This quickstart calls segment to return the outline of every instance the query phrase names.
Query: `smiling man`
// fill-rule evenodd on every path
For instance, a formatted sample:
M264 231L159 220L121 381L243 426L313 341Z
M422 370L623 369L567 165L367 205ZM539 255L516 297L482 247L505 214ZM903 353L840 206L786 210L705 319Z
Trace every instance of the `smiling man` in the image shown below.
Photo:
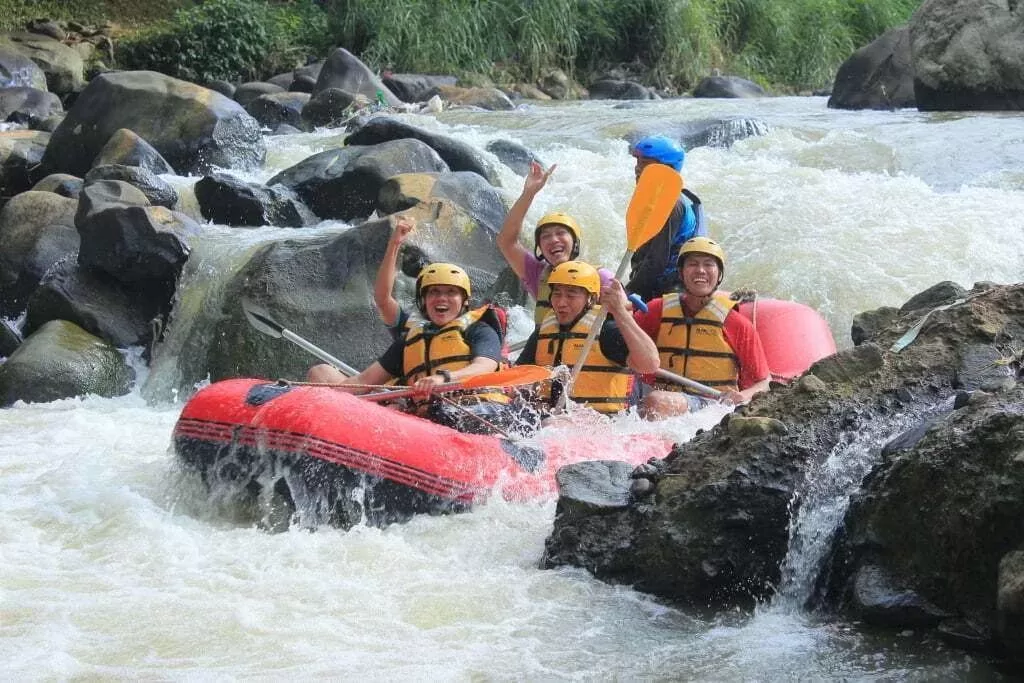
M751 322L734 310L737 302L717 291L724 277L725 252L717 243L705 237L696 237L685 242L680 249L677 266L683 289L683 293L670 293L648 303L648 312L634 314L639 325L656 342L661 368L721 391L725 400L735 404L747 403L754 395L769 389L770 370L761 342ZM655 381L652 390L644 398L641 411L650 418L663 418L697 410L707 405L708 399L684 393L680 385Z

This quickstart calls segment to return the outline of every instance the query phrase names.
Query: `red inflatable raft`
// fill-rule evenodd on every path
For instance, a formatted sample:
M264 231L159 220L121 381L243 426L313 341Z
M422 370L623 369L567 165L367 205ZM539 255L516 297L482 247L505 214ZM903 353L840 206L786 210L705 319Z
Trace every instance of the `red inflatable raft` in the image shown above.
M497 492L508 500L524 500L553 495L555 473L562 465L604 457L638 464L669 453L671 441L656 435L619 434L612 430L589 430L567 442L528 444L494 436L467 434L325 387L286 384L257 379L237 379L218 382L199 391L186 405L172 433L176 452L186 465L200 472L213 497L251 503L272 498L304 516L303 523L348 527L363 521L375 526L403 520L414 514L463 510ZM740 312L753 320L763 342L775 380L786 381L804 372L813 362L836 351L832 336L821 315L801 304L770 299L741 304Z

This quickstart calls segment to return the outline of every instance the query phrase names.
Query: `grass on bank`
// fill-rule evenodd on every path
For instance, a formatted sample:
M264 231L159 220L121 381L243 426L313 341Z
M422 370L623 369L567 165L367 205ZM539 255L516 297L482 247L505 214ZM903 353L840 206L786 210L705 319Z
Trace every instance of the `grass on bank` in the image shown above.
M398 71L487 75L499 82L535 81L548 69L559 67L583 82L614 69L671 92L685 92L714 69L745 77L777 90L806 90L828 85L842 60L889 28L905 23L922 0L164 0L160 3L137 0L0 0L0 30L21 27L26 19L42 16L93 23L111 20L136 31L119 46L119 68L150 68L193 81L259 79L324 56L332 46L343 45L373 67Z

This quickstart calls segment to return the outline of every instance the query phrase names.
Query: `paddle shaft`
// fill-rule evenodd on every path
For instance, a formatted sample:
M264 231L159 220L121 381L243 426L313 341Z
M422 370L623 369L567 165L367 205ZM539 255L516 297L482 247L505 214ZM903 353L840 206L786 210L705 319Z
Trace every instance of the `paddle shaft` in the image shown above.
M281 328L281 335L282 337L336 368L345 375L351 377L358 374L358 370L352 367L300 336L285 328Z
M414 388L403 389L365 394L360 395L360 398L373 402L382 402L397 399L411 397L417 393ZM432 393L439 393L462 390L466 388L462 382L449 382L434 387Z
M664 369L658 369L655 374L659 379L679 384L711 397L718 399L722 397L723 393L718 390L698 382Z

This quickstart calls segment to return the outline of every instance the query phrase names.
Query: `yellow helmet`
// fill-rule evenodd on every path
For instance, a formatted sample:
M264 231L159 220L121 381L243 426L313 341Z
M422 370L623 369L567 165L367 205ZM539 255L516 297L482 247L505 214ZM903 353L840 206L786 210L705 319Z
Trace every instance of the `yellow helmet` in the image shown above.
M711 256L717 260L719 268L719 275L718 284L719 286L724 278L725 260L725 253L721 246L716 242L706 237L701 236L692 238L682 244L677 260L677 267L682 268L686 255L696 253L703 254Z
M416 281L416 296L417 304L421 305L425 289L430 286L437 285L449 285L463 289L467 304L471 294L471 287L470 280L466 272L459 266L448 263L433 263L424 267L420 272Z
M535 245L534 254L539 259L543 258L539 244L540 233L543 228L552 225L559 225L565 227L573 236L574 240L569 260L576 259L579 255L582 232L579 223L571 216L562 212L550 212L542 217L538 222L535 231Z
M553 269L547 280L548 285L569 285L583 288L589 293L595 296L600 295L601 280L596 268L582 261L568 261L560 264Z

